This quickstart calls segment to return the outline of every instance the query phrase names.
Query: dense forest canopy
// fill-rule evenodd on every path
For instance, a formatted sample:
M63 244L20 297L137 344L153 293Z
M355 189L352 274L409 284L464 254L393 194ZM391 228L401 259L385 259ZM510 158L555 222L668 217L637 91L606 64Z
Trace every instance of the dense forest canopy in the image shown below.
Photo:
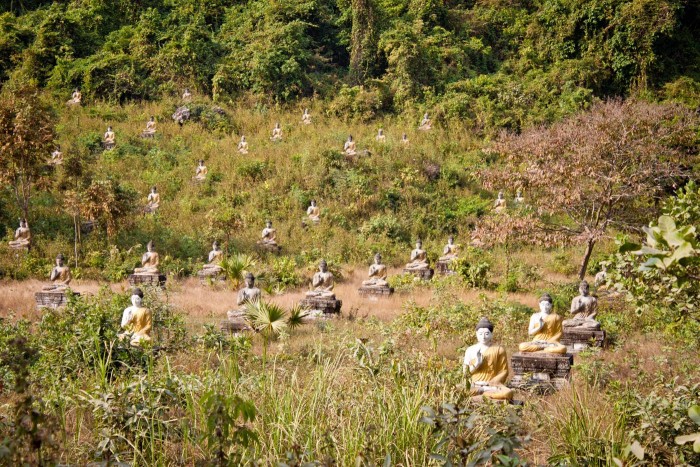
M587 106L593 97L621 96L649 92L659 97L681 99L695 107L700 86L700 3L696 0L470 0L257 0L247 1L203 0L10 0L0 6L0 80L32 81L63 97L78 86L86 99L119 102L159 98L187 87L226 102L247 94L279 102L314 96L332 101L331 112L368 119L380 113L417 107L433 108L438 118L459 118L472 127L519 129L526 124L547 122Z

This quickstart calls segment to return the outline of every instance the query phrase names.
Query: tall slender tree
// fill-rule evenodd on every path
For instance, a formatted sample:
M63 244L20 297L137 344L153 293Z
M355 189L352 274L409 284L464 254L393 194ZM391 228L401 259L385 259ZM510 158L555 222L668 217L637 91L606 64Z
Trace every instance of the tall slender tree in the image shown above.
M363 84L368 77L370 77L376 62L377 54L378 37L377 24L377 12L372 0L351 0L352 18L352 22L350 60L350 73L351 79L354 84Z

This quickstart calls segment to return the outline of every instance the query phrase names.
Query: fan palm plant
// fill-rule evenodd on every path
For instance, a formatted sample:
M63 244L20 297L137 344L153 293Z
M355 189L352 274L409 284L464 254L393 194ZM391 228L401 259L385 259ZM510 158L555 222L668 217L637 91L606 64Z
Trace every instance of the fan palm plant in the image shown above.
M250 255L239 253L231 255L230 257L224 259L220 264L226 275L233 283L234 287L238 287L243 282L245 274L251 270L255 266L256 262L254 257Z
M287 312L278 305L260 300L249 301L245 306L246 318L252 328L263 336L263 360L266 360L267 349L270 341L276 338L285 331L288 325L286 318Z

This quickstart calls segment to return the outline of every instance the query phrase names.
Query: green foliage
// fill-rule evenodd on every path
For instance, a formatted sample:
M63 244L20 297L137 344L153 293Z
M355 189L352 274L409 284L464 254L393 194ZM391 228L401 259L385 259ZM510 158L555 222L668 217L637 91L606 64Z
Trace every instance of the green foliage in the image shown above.
M485 261L469 261L465 258L459 258L452 263L451 267L463 280L469 287L476 288L482 288L486 289L490 287L488 277L491 267L489 263Z
M206 430L203 434L203 438L212 457L208 460L213 464L221 466L242 464L244 451L257 441L257 436L246 424L255 418L256 412L255 407L251 401L247 401L237 396L231 396L219 393L212 389L204 393L202 397L202 406L207 415L206 422Z

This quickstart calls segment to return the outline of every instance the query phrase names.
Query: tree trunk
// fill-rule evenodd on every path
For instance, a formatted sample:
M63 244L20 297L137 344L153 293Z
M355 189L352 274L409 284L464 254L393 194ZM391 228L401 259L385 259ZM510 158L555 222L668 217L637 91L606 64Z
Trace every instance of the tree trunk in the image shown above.
M350 53L350 76L353 84L363 84L366 79L370 76L375 63L377 44L376 21L374 7L371 0L351 0L352 23Z
M595 240L588 240L587 246L585 254L582 260L579 272L579 279L584 280L586 274L587 268L593 249L595 245Z

